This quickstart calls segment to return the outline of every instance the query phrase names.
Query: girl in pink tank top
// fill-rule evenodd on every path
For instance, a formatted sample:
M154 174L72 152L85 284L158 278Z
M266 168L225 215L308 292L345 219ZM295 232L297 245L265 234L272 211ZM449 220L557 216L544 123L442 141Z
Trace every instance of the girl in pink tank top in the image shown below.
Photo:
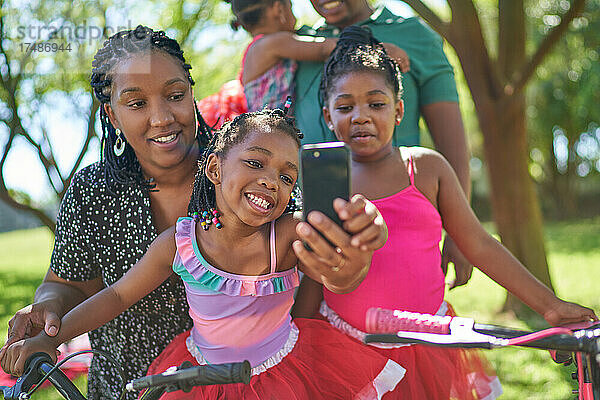
M403 114L400 77L397 65L368 31L358 27L349 27L343 32L325 67L320 88L325 122L338 138L350 146L352 153L352 180L354 193L362 193L378 207L388 226L389 236L386 245L375 252L369 272L357 289L347 294L334 293L304 278L294 308L294 315L311 316L318 308L321 315L339 330L359 341L365 336L365 313L371 306L433 314L452 314L452 309L444 300L444 276L441 269L440 243L442 227L446 230L470 262L532 307L554 325L597 318L592 310L559 299L533 276L498 242L487 234L471 210L452 168L442 155L432 150L418 147L395 149L392 145L393 126L399 123ZM492 399L501 393L501 387L493 371L479 352L469 350L399 345L362 345L395 360L408 371L389 398L417 399Z
M291 195L298 176L299 133L292 120L281 110L265 110L238 116L216 133L205 150L195 180L187 217L180 218L175 226L161 233L149 248L148 252L123 278L76 307L63 318L58 335L52 339L44 334L13 344L5 350L2 366L17 372L23 371L22 361L35 351L44 351L53 356L59 343L109 321L169 278L183 279L193 328L175 338L151 365L149 373L159 373L186 360L196 365L249 361L252 368L251 383L195 387L192 393L170 392L162 399L284 399L288 400L377 399L394 388L404 375L404 368L376 352L364 352L361 346L323 321L298 319L292 322L289 312L293 302L293 291L299 285L298 269L323 283L334 292L352 290L367 273L373 250L382 246L386 238L385 225L375 208L361 196L354 196L351 202L338 201L333 205L342 220L353 226L350 233L345 232L322 214L313 211L308 217L311 225L299 221L299 213L291 213L296 203ZM306 241L314 251L307 251L300 240ZM326 234L333 247L318 232ZM344 271L335 271L342 264ZM344 251L338 254L335 246Z
M296 60L317 61L323 62L335 46L336 39L329 39L317 41L299 37L294 34L296 19L292 11L291 0L229 0L235 18L231 25L236 30L241 26L254 38L244 51L239 76L235 79L224 84L219 92L205 98L199 102L200 111L209 125L219 127L225 122L246 111L257 111L263 108L282 108L288 96L293 97L293 79L297 67Z

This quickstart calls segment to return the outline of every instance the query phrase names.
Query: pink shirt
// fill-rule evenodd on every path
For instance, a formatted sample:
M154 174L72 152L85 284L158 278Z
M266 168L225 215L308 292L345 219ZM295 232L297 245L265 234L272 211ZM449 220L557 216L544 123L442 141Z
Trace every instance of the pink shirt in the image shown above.
M441 255L439 245L441 238L442 224L440 215L436 209L414 184L413 160L409 155L409 164L408 168L410 185L396 194L381 199L371 200L378 208L385 220L388 228L388 240L384 247L374 252L370 269L365 279L357 289L347 294L335 294L324 288L324 298L328 306L347 322L364 333L366 311L372 307L395 309L424 313L435 314L443 301L444 291L444 276L441 266Z

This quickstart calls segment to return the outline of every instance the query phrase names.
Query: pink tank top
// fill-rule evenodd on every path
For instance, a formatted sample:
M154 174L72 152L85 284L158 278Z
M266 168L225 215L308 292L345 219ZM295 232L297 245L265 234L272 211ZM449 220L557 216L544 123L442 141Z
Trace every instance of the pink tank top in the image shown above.
M388 197L372 201L377 207L386 221L389 236L385 245L374 253L370 269L366 277L359 287L349 294L335 294L324 288L324 298L328 306L347 322L364 333L366 311L372 307L377 307L433 314L437 312L443 300L444 292L444 275L441 268L441 255L439 245L441 238L442 223L439 213L431 203L417 188L414 183L414 172L412 156L409 156L408 169L410 185L397 193Z
M259 111L266 107L270 109L278 108L282 109L288 96L294 97L294 76L297 68L297 64L294 60L288 59L283 59L279 61L263 74L254 80L244 85L244 91L248 107L248 111ZM239 77L240 82L245 65L246 57L249 49L253 46L255 42L262 38L264 34L260 34L255 36L244 52L242 59L242 69L240 70Z
M282 349L290 334L291 326L291 318L289 312L293 303L293 290L299 283L297 267L276 273L275 224L271 223L270 244L271 265L269 274L256 276L237 275L225 272L213 266L205 260L199 250L196 240L196 223L192 218L186 217L178 219L175 235L177 250L173 264L173 269L183 280L190 309L189 313L193 320L192 337L197 349L208 363L222 363L242 361L246 359L255 367Z

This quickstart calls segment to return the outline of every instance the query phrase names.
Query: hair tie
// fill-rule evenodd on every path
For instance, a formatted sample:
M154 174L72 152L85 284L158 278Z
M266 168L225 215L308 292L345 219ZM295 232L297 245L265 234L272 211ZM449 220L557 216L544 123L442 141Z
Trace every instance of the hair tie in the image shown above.
M286 115L287 115L291 107L292 103L292 97L288 95L284 104L283 110L283 114Z

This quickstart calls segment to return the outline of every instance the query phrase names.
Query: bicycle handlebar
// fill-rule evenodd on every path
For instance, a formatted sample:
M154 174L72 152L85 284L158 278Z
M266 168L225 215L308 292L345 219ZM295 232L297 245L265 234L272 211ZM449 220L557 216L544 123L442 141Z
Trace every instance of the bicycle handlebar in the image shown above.
M451 347L465 347L490 348L498 346L505 346L514 344L509 340L533 333L499 326L475 323L473 319L461 317L438 316L377 308L373 308L367 311L366 322L367 331L374 333L366 335L365 343L420 343ZM589 323L586 329L580 329L585 325L578 325L572 329L579 329L571 335L568 330L562 329L563 334L557 334L553 332L552 336L534 336L532 340L516 345L541 349L574 352L598 353L600 345L600 326Z
M234 383L243 383L248 384L251 377L251 369L249 361L240 362L198 366L179 369L170 369L163 373L144 377L132 380L126 386L126 391L138 391L146 388L175 386L174 390L180 390L189 391L193 386L223 384Z
M20 400L29 398L29 392L32 387L42 383L39 381L54 368L52 361L49 355L45 353L39 352L31 355L25 362L25 372L12 387L6 387L2 388L3 395L5 400ZM71 400L85 400L85 398L78 389L64 373L59 369L54 369L47 378L56 388L64 398Z

